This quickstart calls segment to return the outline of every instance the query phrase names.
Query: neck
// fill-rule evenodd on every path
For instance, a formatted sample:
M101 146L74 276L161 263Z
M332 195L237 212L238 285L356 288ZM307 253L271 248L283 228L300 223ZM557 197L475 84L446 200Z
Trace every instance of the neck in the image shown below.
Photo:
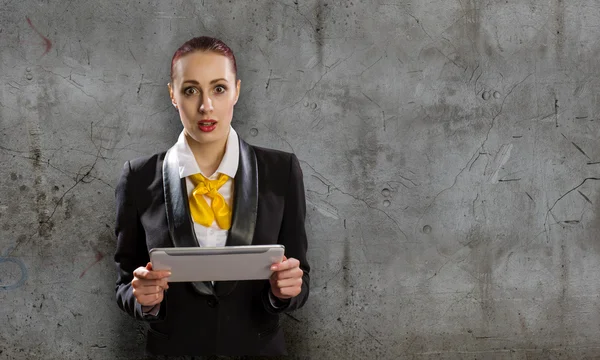
M228 137L227 135L224 139L208 143L198 143L186 133L186 137L189 146L199 167L203 174L204 174L208 177L212 176L218 168L224 156Z

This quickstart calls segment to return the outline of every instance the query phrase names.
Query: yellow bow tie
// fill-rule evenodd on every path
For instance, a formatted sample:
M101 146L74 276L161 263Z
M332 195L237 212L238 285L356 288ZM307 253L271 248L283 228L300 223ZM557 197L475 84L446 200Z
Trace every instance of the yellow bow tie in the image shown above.
M217 190L228 181L229 177L224 174L220 174L217 180L209 180L201 174L189 175L189 177L195 187L189 200L190 209L191 215L194 221L206 227L210 227L215 219L219 227L225 230L229 230L231 226L231 212L223 196ZM206 195L213 200L210 207L202 195Z

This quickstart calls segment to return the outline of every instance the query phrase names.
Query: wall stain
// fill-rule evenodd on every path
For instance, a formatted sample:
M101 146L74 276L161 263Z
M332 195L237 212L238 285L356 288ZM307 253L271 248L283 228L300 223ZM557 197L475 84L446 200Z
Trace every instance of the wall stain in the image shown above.
M104 257L104 254L97 250L95 250L95 261L91 264L85 269L83 271L80 275L79 278L82 278L88 270L96 264L100 262Z
M38 30L36 28L33 24L29 17L26 17L26 19L31 28L43 39L45 46L45 50L43 54L41 55L43 56L49 52L51 50L52 46L52 42L46 37Z
M316 14L316 28L314 29L317 48L317 56L319 63L323 68L324 65L324 56L323 52L324 42L324 32L323 30L325 22L325 17L323 4L323 0L318 0L315 10Z
M8 249L3 256L0 256L0 268L3 263L12 263L18 266L20 270L20 278L15 283L7 285L1 283L3 279L0 278L0 290L13 290L19 288L24 285L28 277L28 271L23 261L19 258L9 256L12 249Z
M565 11L565 7L564 0L556 0L555 7L556 29L556 35L555 33L556 41L556 46L557 60L560 65L563 59L564 46L565 38L564 30L565 25L564 21Z
M72 215L73 208L75 204L75 199L74 197L70 197L66 199L65 215L65 219L69 219L73 216Z

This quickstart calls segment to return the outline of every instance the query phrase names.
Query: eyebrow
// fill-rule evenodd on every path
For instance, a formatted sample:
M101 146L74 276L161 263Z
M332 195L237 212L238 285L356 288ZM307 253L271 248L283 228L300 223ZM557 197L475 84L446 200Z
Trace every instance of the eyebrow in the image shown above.
M212 80L209 84L213 84L220 81L223 81L227 82L228 81L224 78L220 78ZM195 80L193 80L189 79L191 80L186 80L182 83L190 83L194 84L199 85L199 82Z

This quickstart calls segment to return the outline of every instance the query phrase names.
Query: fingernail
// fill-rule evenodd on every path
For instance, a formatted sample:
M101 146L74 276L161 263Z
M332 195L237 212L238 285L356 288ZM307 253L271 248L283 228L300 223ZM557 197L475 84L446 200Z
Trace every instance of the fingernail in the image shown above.
M170 271L166 274L169 276L173 275L172 274Z
M274 265L272 266L271 266L270 270L275 270L278 268L276 267L278 266Z

